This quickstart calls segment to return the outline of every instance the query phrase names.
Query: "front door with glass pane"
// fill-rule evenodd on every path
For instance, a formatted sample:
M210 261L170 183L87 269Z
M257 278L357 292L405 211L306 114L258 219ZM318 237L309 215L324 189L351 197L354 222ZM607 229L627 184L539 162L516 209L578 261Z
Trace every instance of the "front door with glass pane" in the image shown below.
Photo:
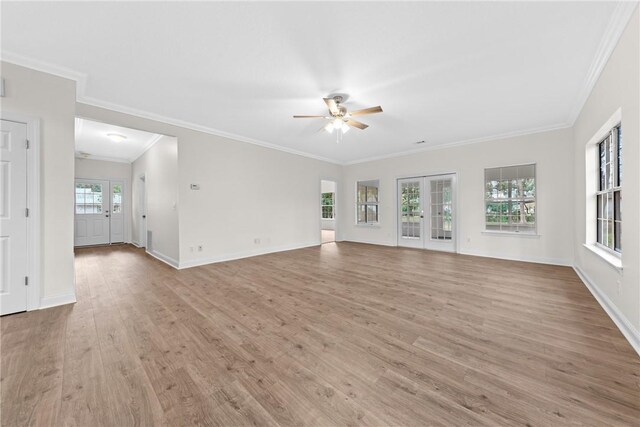
M398 180L398 195L399 199L398 208L398 246L422 248L455 252L455 196L455 175L440 175L434 176L410 178Z
M80 246L106 244L110 244L110 196L110 185L109 181L97 180L76 180L75 185L75 246Z

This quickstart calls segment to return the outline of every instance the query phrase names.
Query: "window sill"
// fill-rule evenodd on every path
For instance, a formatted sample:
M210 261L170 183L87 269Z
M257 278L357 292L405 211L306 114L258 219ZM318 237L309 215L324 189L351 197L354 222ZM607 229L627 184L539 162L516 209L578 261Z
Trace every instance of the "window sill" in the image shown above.
M371 228L381 228L381 224L379 223L356 223L355 225L356 227Z
M621 258L611 253L592 244L583 244L583 246L601 258L612 267L616 269L620 273L623 269L622 262Z
M542 236L536 233L517 232L509 231L501 231L485 230L480 233L488 235L504 236L509 237L509 236L514 237L537 238L539 238Z

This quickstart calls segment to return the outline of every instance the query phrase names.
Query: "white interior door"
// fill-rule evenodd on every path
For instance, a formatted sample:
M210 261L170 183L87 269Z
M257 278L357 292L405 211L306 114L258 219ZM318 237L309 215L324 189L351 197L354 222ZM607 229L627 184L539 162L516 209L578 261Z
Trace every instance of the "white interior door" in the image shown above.
M455 252L455 174L398 179L398 245L402 246Z
M28 268L27 243L27 156L26 151L27 128L26 124L2 120L0 127L0 276L0 315L8 314L27 310L27 291L26 280Z
M399 211L398 218L398 246L424 248L424 223L423 218L424 214L423 201L423 196L424 178L418 177L398 180Z
M109 181L99 180L77 179L75 183L75 246L97 245L110 243L110 188Z
M124 226L125 222L124 209L125 196L124 192L125 186L123 181L110 181L110 200L111 204L110 215L110 243L121 243L125 241L124 236Z

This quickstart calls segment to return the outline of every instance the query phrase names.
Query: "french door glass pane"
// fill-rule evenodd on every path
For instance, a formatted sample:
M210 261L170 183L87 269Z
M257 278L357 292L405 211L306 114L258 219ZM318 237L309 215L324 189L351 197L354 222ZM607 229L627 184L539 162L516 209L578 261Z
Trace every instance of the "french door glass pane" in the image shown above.
M401 185L401 236L405 238L420 238L421 205L420 200L420 191L419 182L403 182Z
M452 236L452 222L451 179L444 179L442 180L432 180L430 185L431 191L430 197L431 205L431 239L444 240L450 240Z

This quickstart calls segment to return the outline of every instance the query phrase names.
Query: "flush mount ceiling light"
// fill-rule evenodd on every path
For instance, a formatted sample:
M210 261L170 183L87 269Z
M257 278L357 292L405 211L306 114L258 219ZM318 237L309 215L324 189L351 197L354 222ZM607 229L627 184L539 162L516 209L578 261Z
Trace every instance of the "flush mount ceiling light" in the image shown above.
M341 105L345 96L341 95L336 95L331 97L323 99L329 110L330 116L292 116L295 118L321 118L331 121L322 128L329 133L336 131L337 142L340 142L343 134L347 132L351 126L363 130L369 126L351 118L355 116L377 113L384 111L380 106L349 112L345 106Z
M123 135L115 133L107 133L106 136L115 142L121 142L127 139L127 137Z

